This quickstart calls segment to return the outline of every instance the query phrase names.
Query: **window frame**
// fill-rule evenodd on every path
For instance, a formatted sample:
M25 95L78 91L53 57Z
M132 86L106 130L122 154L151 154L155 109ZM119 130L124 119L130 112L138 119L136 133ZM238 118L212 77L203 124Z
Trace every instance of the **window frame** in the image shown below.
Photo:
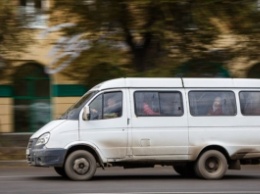
M238 94L240 109L241 115L246 116L244 117L252 116L250 117L255 116L260 116L260 112L259 114L244 114L242 110L242 105L241 96L240 98L241 93L245 92L249 93L250 92L256 92L260 94L260 91L258 90L240 90ZM260 109L260 106L259 107Z
M211 89L207 90L203 90L199 89L201 90L189 90L188 93L187 98L188 98L189 114L194 117L210 117L208 118L213 117L211 118L220 117L235 117L238 113L238 106L236 96L236 92L232 90L217 90ZM208 93L213 92L211 93L216 92L228 92L233 94L235 106L234 105L235 110L234 114L230 115L220 114L222 115L207 115L209 114L202 115L198 115L192 114L191 100L190 93L192 93L193 92L204 92Z
M24 26L25 28L34 29L44 29L48 27L48 23L49 15L46 13L49 9L49 0L20 0L19 3L19 5L20 17L28 19L28 23Z
M135 90L133 94L134 110L135 116L140 117L182 117L184 114L185 113L184 108L183 96L181 91L175 90L174 91L170 90ZM138 109L136 101L136 93L141 93L141 92L145 93L156 92L158 94L158 98L159 102L158 101L159 106L159 110L161 114L161 108L160 93L178 93L180 96L180 101L182 114L178 115L161 115L163 114L155 115L142 115L138 114L137 108Z
M113 118L104 118L104 96L105 94L114 93L121 93L121 115L117 117L115 117L112 119L121 118L123 117L124 103L123 104L124 100L124 92L121 90L116 90L114 91L104 91L100 93L97 94L88 104L89 108L91 104L92 103L101 95L102 100L101 104L102 103L101 107L102 117L99 119L90 119L90 121L106 120L111 119Z

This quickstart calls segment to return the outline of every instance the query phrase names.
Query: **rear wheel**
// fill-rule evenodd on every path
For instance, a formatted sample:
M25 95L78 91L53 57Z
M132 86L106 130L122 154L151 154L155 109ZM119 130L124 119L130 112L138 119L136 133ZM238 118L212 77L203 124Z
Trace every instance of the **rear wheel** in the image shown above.
M205 179L221 179L225 174L227 170L228 165L227 164L227 160L225 156L220 152L216 150L210 150L203 153L198 160L195 165L195 171L198 176Z
M90 153L84 150L77 150L79 151L72 152L67 158L65 164L65 171L68 177L73 180L79 180L77 181L87 180L91 179L94 175L95 174L97 165L94 156Z

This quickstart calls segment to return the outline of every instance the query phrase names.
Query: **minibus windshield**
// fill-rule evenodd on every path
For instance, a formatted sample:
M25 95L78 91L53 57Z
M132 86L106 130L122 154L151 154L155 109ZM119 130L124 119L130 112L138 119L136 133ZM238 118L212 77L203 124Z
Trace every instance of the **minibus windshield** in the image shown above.
M71 106L59 119L64 119L77 120L79 118L79 114L81 110L84 106L98 91L90 91L88 92L76 103Z

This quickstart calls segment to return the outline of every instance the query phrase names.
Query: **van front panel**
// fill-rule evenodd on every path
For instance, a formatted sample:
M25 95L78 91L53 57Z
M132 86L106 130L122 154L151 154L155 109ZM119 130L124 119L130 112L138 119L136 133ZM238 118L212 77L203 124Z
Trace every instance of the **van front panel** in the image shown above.
M99 93L86 105L90 107L90 117L88 121L84 121L82 118L83 110L79 119L80 137L80 141L86 144L90 143L96 146L97 149L101 151L102 156L108 160L121 159L125 158L127 154L126 152L128 144L128 127L127 123L128 111L128 99L126 90L107 90ZM111 99L114 99L115 103L111 108L107 108L111 102Z

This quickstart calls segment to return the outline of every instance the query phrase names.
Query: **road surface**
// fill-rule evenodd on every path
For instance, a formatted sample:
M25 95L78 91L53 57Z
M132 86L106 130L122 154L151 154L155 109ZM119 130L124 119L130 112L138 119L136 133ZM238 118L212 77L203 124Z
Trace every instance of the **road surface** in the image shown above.
M221 180L217 180L211 181L194 178L184 178L180 176L170 167L162 167L134 169L113 168L105 169L107 170L98 169L94 178L90 181L77 182L68 180L57 175L52 168L22 167L0 167L0 193L3 194L81 194L89 193L106 194L168 194L172 193L189 194L253 194L260 193L260 165L258 166L245 166L239 171L228 171L227 175Z

